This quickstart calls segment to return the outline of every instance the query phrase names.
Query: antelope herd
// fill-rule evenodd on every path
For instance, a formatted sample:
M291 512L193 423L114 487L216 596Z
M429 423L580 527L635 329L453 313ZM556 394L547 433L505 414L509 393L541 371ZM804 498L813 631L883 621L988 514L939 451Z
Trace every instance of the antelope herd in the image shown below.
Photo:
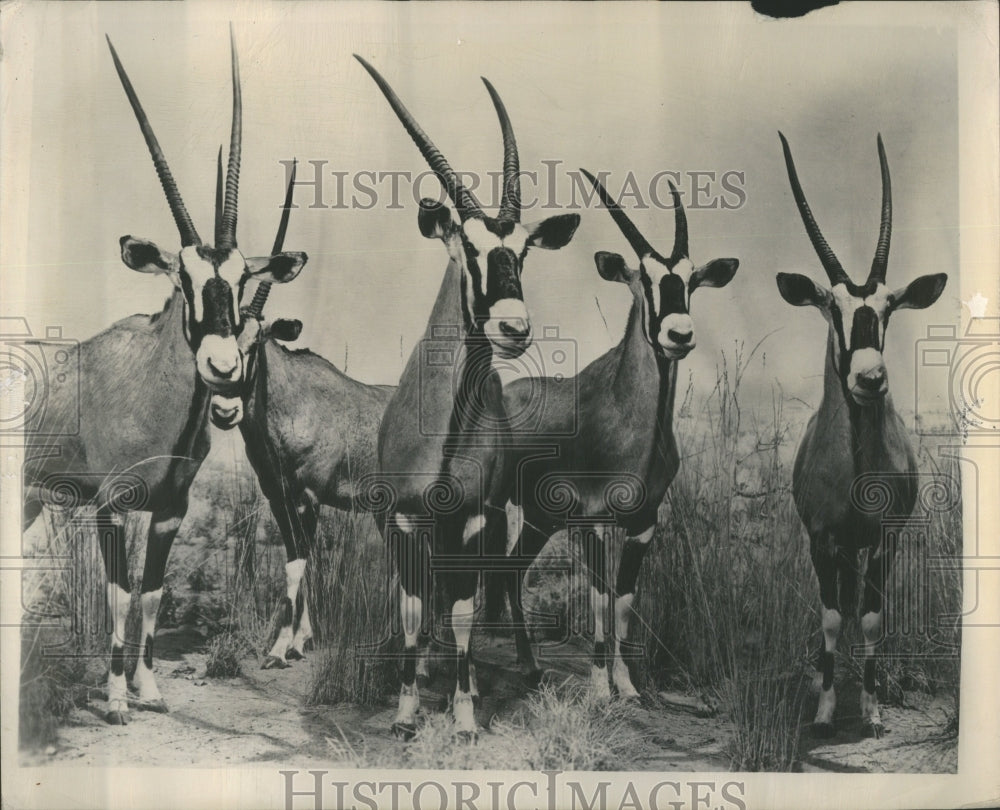
M470 646L479 591L491 616L509 602L519 663L530 687L541 680L520 596L525 572L553 534L571 524L589 571L595 628L590 688L599 698L638 696L620 647L628 636L638 574L654 535L659 507L681 464L673 424L678 365L696 345L691 306L694 290L730 284L740 263L734 257L693 264L682 194L671 184L675 236L668 256L658 252L596 177L582 169L639 262L633 268L620 254L601 250L593 256L600 278L625 285L633 298L622 340L569 381L555 377L521 378L504 386L493 363L522 355L533 339L521 278L529 248L559 249L570 243L582 219L574 212L522 224L519 155L513 125L497 90L483 79L499 120L503 146L502 195L497 216L489 216L379 72L357 55L453 204L423 199L416 214L421 236L442 241L449 259L422 339L413 350L396 387L362 384L311 351L290 351L281 344L298 338L301 322L263 317L270 283L292 281L306 263L306 253L282 251L295 180L293 171L273 249L264 258L247 258L237 247L237 209L242 137L242 101L235 41L231 32L232 127L225 181L219 154L214 247L202 243L156 137L110 38L111 59L150 153L181 240L176 254L129 235L121 238L121 259L131 270L167 276L175 288L161 313L128 317L79 345L79 378L49 380L48 410L67 413L79 388L81 428L76 436L33 438L25 458L24 528L50 503L95 506L113 626L106 720L119 725L129 720L124 650L130 584L121 512L152 512L141 584L141 642L134 686L143 705L166 712L153 673L153 644L168 552L187 512L189 489L210 448L210 422L221 429L239 428L247 455L285 542L287 591L281 603L279 634L263 665L280 668L303 655L312 628L301 584L322 506L371 512L396 565L403 644L400 691L393 732L407 740L417 729L419 648L435 622L429 600L437 583L445 595L455 666L452 710L458 732L475 737L477 684ZM864 285L853 283L822 235L800 185L787 141L779 132L794 201L831 286L829 290L798 274L778 273L778 293L793 306L813 305L829 323L822 401L802 440L791 478L795 503L808 535L822 603L822 689L814 726L820 735L834 732L834 655L844 614L854 611L859 551L867 549L861 625L866 643L861 712L876 737L883 730L875 694L875 645L881 636L883 597L895 548L883 542L876 519L854 507L850 490L860 475L880 475L910 513L915 501L915 453L889 396L883 349L889 315L897 309L929 307L944 291L946 274L926 275L893 292L885 283L892 221L889 168L880 135L878 140L883 196L881 227L874 260ZM542 418L527 432L509 420L534 401ZM615 530L624 530L613 588L609 563ZM250 277L261 283L251 301L242 300Z

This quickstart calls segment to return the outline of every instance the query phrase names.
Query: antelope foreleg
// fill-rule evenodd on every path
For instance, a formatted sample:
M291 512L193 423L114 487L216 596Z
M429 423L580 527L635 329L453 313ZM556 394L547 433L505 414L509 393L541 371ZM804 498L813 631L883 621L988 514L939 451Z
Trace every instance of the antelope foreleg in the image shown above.
M124 725L129 721L129 708L127 698L127 686L125 674L125 632L130 600L130 588L123 527L118 524L106 508L98 509L97 526L107 579L107 600L109 612L113 621L110 666L108 678L108 707L106 719L109 724Z
M167 707L159 691L153 672L153 652L157 618L162 595L165 570L170 549L186 513L187 499L181 497L170 511L152 513L147 540L146 555L140 593L142 620L140 655L134 678L143 707L148 710L166 712Z
M613 682L620 696L626 698L638 697L638 692L632 683L628 668L622 656L621 646L623 641L627 640L638 575L644 558L649 548L655 527L651 527L635 536L627 537L623 549L616 580L614 657L612 671Z

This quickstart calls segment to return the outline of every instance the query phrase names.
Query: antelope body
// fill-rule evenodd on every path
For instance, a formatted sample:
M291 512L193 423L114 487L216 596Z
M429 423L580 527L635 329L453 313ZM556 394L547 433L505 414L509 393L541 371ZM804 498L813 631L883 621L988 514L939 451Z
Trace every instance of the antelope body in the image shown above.
M248 260L237 250L235 237L241 133L241 103L237 57L233 42L233 124L225 198L217 203L215 248L204 245L188 214L151 126L109 39L114 65L141 129L181 237L180 253L167 253L149 241L126 236L121 239L122 260L133 270L166 275L176 288L160 314L128 317L75 348L78 373L49 379L45 406L55 425L71 423L72 410L79 409L79 433L55 438L29 435L25 466L24 529L31 525L47 502L72 507L94 504L97 511L97 527L106 570L108 604L114 623L108 691L107 722L123 725L129 718L124 663L124 639L130 592L124 529L114 513L136 509L152 512L141 588L142 640L135 682L141 703L151 710L166 711L152 672L153 639L167 556L187 509L189 487L209 449L208 421L211 386L238 382L246 365L237 343L243 325L238 306L245 279L252 275L275 282L293 279L306 260L304 253L290 253Z
M393 386L367 385L352 379L321 357L307 350L290 351L275 340L295 340L302 324L281 319L270 325L253 327L255 336L248 352L248 369L243 391L237 395L242 418L238 423L247 455L278 525L286 548L286 596L283 600L279 633L262 666L266 669L287 667L287 659L300 659L312 632L307 599L297 599L309 552L315 547L319 505L327 505L346 511L364 509L365 486L376 473L376 444L380 421ZM232 412L231 396L213 395L213 417Z
M455 223L450 209L436 201L422 200L418 221L422 235L443 241L450 259L423 340L411 355L383 417L378 440L379 473L387 500L380 517L381 529L394 549L400 577L400 604L405 641L400 698L393 731L404 739L414 734L419 698L415 677L418 637L425 624L423 605L430 592L430 557L456 564L442 574L455 638L457 675L452 708L460 734L476 734L473 697L476 693L475 673L469 650L481 553L503 554L508 434L500 378L492 366L493 356L517 357L530 345L531 329L519 278L529 246L557 249L569 242L580 220L576 215L559 215L529 226L520 223L520 190L517 146L506 110L492 86L484 79L500 120L504 144L504 188L498 217L488 217L376 69L359 57L456 206L460 222Z
M916 500L916 461L909 437L888 393L888 377L883 355L886 328L890 314L899 309L928 307L940 297L948 277L943 273L923 276L892 292L885 283L892 224L891 184L888 165L880 134L877 140L882 179L882 218L876 253L866 282L862 286L852 282L824 238L801 189L787 140L779 132L792 191L808 235L830 280L831 289L822 288L801 274L778 273L778 291L789 304L816 306L828 323L822 403L809 422L797 454L793 472L793 497L810 539L811 554L820 589L824 646L821 655L822 689L813 729L819 736L833 735L836 700L833 683L835 651L845 611L850 617L857 609L856 586L861 549L869 551L861 604L861 627L865 640L865 661L861 705L862 719L877 738L884 730L876 696L875 645L881 639L884 590L896 550L894 543L885 543L877 516L857 509L853 487L862 476L891 491L895 509L901 517L911 514Z
M504 388L508 413L522 413L536 405L540 414L537 430L516 436L516 482L511 500L515 514L509 540L519 573L507 580L519 660L530 683L537 683L540 673L525 626L519 591L523 573L552 535L570 523L581 529L586 565L591 575L591 603L595 618L595 643L591 687L601 697L611 696L606 665L605 622L610 595L615 593L612 680L621 696L637 696L620 649L627 636L637 577L654 532L658 508L680 465L672 423L678 364L696 344L689 306L691 293L700 286L721 287L730 281L738 268L737 259L716 259L696 269L689 258L686 216L677 190L671 185L675 214L675 243L669 259L656 252L594 177L585 172L640 260L637 270L628 267L620 255L599 251L594 258L602 278L626 284L634 298L622 342L580 371L576 383L551 378L519 379ZM608 580L606 544L615 525L625 529L626 538L613 590ZM568 488L571 497L563 497L558 487Z

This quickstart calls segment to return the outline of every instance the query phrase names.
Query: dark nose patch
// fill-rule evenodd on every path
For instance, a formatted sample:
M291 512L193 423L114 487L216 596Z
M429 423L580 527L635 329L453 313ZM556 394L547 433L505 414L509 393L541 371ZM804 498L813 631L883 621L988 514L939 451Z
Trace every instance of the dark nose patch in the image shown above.
M230 337L233 333L232 311L233 291L229 284L220 277L216 276L207 281L202 290L202 296L204 308L204 316L202 324L204 334L213 334L222 337Z
M491 249L487 258L487 287L486 291L487 305L490 306L501 299L508 298L523 300L523 295L518 272L518 259L511 249L504 247L500 247Z
M680 277L671 273L663 276L660 280L660 312L658 313L661 318L671 314L683 314L687 312L686 289L684 282Z
M880 349L878 338L878 316L870 306L863 306L854 311L850 343L851 350L856 351L868 348Z

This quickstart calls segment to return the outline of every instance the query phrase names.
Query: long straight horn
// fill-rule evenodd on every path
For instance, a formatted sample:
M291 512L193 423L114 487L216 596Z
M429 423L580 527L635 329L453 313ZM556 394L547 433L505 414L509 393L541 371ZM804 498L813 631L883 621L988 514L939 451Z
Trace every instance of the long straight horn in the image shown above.
M483 212L469 191L464 188L456 174L442 154L418 124L383 77L379 74L377 70L358 54L353 55L373 78L408 133L431 168L439 178L457 209L460 217L463 222L470 218L484 218Z
M516 222L520 221L521 205L521 192L518 150L512 126L508 114L502 101L492 84L485 77L481 77L491 97L501 125L504 149L503 172L503 189L498 219L504 219Z
M217 246L222 238L222 218L224 193L223 188L222 149L220 144L217 159L217 167L214 228L214 241Z
M221 233L217 239L216 248L232 248L236 246L236 232L239 177L241 157L242 123L242 103L238 60L233 29L230 24L233 97L231 135Z
M805 228L832 285L849 282L848 277L842 266L823 236L807 202L798 179L788 143L784 135L779 131L779 138L781 139L790 185Z
M886 274L892 227L892 214L891 183L889 169L881 135L877 134L877 142L880 164L882 184L882 202L880 232L874 259L872 263L869 279L884 283Z
M597 191L603 203L622 232L640 259L650 254L657 255L655 251L620 207L610 196L601 182L586 170L581 168L581 172L588 178Z
M140 127L176 225L180 233L182 246L201 245L201 240L185 207L176 183L171 173L165 157L131 83L109 37L106 37L117 73Z
M681 197L673 182L668 180L675 211L675 236L673 249L669 261L671 267L675 266L680 260L689 257L687 220Z
M281 253L287 229L292 204L297 166L297 160L293 160L293 164L284 202L279 226L271 252L272 256ZM247 310L248 315L260 319L262 315L272 284L266 281L260 283Z

